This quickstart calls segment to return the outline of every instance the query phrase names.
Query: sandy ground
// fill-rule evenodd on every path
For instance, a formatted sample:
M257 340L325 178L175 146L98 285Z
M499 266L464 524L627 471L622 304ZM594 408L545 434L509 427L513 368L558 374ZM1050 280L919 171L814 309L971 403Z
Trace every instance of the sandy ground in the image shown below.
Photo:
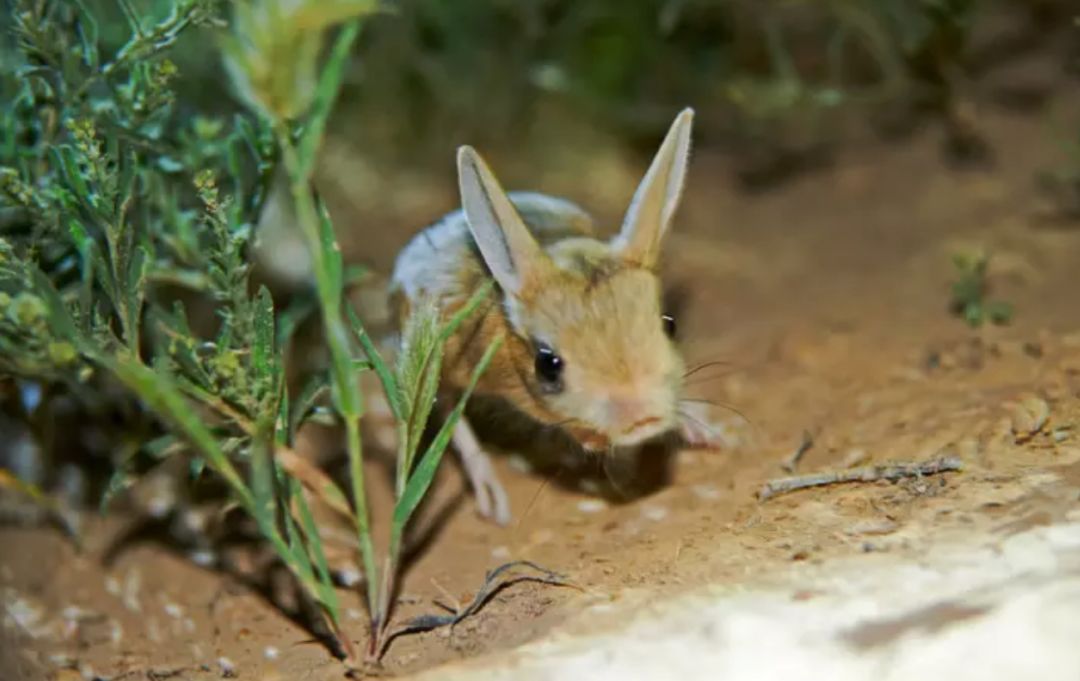
M721 453L681 452L671 461L670 482L643 497L619 503L594 493L605 477L538 473L511 456L499 460L499 472L513 499L514 524L500 529L478 519L453 466L443 471L431 512L446 519L406 574L399 616L438 611L433 600L469 600L486 570L510 559L529 559L567 576L578 589L522 583L499 593L481 613L454 629L398 639L385 659L387 674L429 673L422 678L598 678L597 669L621 678L730 678L788 678L816 668L827 678L1017 678L1078 678L1080 654L1068 645L1080 625L1080 498L1080 304L1080 227L1045 219L1033 175L1061 158L1041 118L990 115L983 122L998 155L994 170L959 172L943 167L933 134L903 145L852 152L831 168L752 199L732 190L724 160L702 149L694 160L685 204L668 249L671 283L687 292L680 323L689 362L727 361L694 377L692 395L737 408L712 412L729 444ZM203 569L161 543L138 541L104 562L103 556L128 519L90 520L82 554L51 530L0 529L0 589L12 638L0 646L30 650L24 657L42 668L112 679L338 679L343 669L312 635L269 601L259 570L237 576ZM765 481L778 476L807 433L813 443L797 463L800 474L949 454L960 458L963 470L910 480L817 488L759 502L755 495ZM947 312L952 254L971 245L990 248L993 292L1016 305L1012 324L973 331ZM411 233L403 227L374 247L380 266ZM349 629L358 641L365 635L360 602L347 593ZM385 509L386 489L378 488L376 506Z

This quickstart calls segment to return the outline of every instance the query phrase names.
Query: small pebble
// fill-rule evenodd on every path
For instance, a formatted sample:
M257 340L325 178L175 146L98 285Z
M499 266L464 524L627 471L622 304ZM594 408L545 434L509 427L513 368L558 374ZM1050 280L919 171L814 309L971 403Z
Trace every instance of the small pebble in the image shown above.
M603 500L597 499L588 499L580 501L577 505L577 509L584 513L597 513L602 511L607 508L607 504Z
M534 532L530 535L530 543L535 544L541 544L549 542L556 536L553 531L549 529L542 529Z
M719 490L714 485L700 484L692 487L693 493L700 498L706 500L715 500L720 498L721 494Z
M51 666L61 668L71 668L75 666L75 661L68 655L64 653L55 653L47 656L47 661Z
M173 618L179 618L183 616L183 609L178 605L172 602L164 604L164 610L167 615Z
M664 520L668 515L668 509L660 506L647 506L642 509L642 516L651 521L658 522Z
M139 601L139 592L141 585L141 575L138 570L133 569L128 572L124 582L122 599L125 607L134 612L141 612L141 605Z
M899 526L896 522L886 519L870 520L857 523L847 530L848 535L882 535L894 532Z
M520 473L528 474L533 472L533 466L527 459L519 454L513 454L508 457L508 464L510 468Z
M847 453L841 465L841 468L849 468L854 467L864 462L868 459L868 454L863 448L854 448Z
M578 482L578 489L587 494L596 494L600 492L600 486L597 480L590 478L581 478Z
M510 558L510 549L505 546L496 546L491 551L491 556L496 559L503 560Z
M4 605L8 618L33 638L38 636L37 629L43 618L43 610L20 596L6 601Z
M354 568L347 568L339 571L338 574L338 579L343 586L350 588L354 587L360 583L362 579L362 573L358 570Z
M19 383L19 389L24 409L28 412L33 412L41 402L43 391L42 385L38 383L28 381Z
M267 646L264 650L264 655L265 659L270 660L276 660L279 656L279 650L275 647L271 646Z
M1040 432L1047 422L1049 415L1049 405L1042 398L1032 395L1024 397L1018 402L1010 406L1010 418L1011 428L1014 438L1017 443L1025 442Z
M217 560L215 552L209 549L197 549L189 552L189 558L195 565L206 568L214 566Z
M357 621L363 619L363 613L359 610L354 608L350 608L346 610L346 617L351 620Z
M236 671L235 664L228 658L223 656L218 658L217 663L223 678L236 678Z

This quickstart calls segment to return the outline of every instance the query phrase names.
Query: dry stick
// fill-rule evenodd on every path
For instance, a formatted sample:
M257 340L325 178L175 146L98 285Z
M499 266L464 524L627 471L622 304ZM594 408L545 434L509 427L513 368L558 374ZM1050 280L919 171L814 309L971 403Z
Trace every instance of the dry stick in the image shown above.
M814 438L812 433L808 430L804 430L801 441L798 447L789 458L782 463L781 466L787 473L794 473L801 459L814 445Z
M945 472L962 470L963 465L958 456L942 456L923 462L912 462L869 466L838 471L775 479L767 482L757 495L760 501L789 492L813 487L844 483L863 482L873 482L882 480L895 481L905 478L937 474Z

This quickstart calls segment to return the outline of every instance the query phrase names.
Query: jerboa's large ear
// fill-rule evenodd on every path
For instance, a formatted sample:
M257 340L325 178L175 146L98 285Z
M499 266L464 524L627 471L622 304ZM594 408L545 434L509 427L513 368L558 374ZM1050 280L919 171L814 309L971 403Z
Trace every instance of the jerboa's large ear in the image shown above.
M671 222L679 201L684 183L691 145L691 132L694 113L691 108L686 108L676 117L652 163L634 195L620 232L612 242L615 249L623 258L646 267L654 266L659 256L660 243Z
M486 163L471 146L461 146L458 151L457 159L462 206L471 232L485 262L501 288L507 293L518 294L547 265L548 257L534 238Z

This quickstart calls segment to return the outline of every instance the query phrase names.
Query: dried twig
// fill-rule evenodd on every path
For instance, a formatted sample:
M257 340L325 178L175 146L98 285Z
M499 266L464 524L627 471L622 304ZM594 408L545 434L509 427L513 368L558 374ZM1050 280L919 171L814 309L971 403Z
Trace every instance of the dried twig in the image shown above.
M474 615L498 592L512 585L523 582L533 582L555 586L562 586L581 589L560 575L530 561L519 560L504 564L488 572L480 590L469 604L446 615L427 614L416 617L402 624L385 638L380 653L383 653L393 640L402 635L418 633L446 626L452 627L469 617ZM512 574L510 571L522 568L531 570L532 574Z
M787 473L794 473L799 463L803 457L814 445L814 435L808 430L804 430L800 444L790 457L783 462L781 466Z
M912 462L870 466L837 471L782 478L768 481L758 493L759 500L764 501L772 497L794 491L813 487L844 483L861 482L873 482L883 480L894 481L910 477L918 477L952 471L962 470L962 463L958 456L942 456L923 462Z

